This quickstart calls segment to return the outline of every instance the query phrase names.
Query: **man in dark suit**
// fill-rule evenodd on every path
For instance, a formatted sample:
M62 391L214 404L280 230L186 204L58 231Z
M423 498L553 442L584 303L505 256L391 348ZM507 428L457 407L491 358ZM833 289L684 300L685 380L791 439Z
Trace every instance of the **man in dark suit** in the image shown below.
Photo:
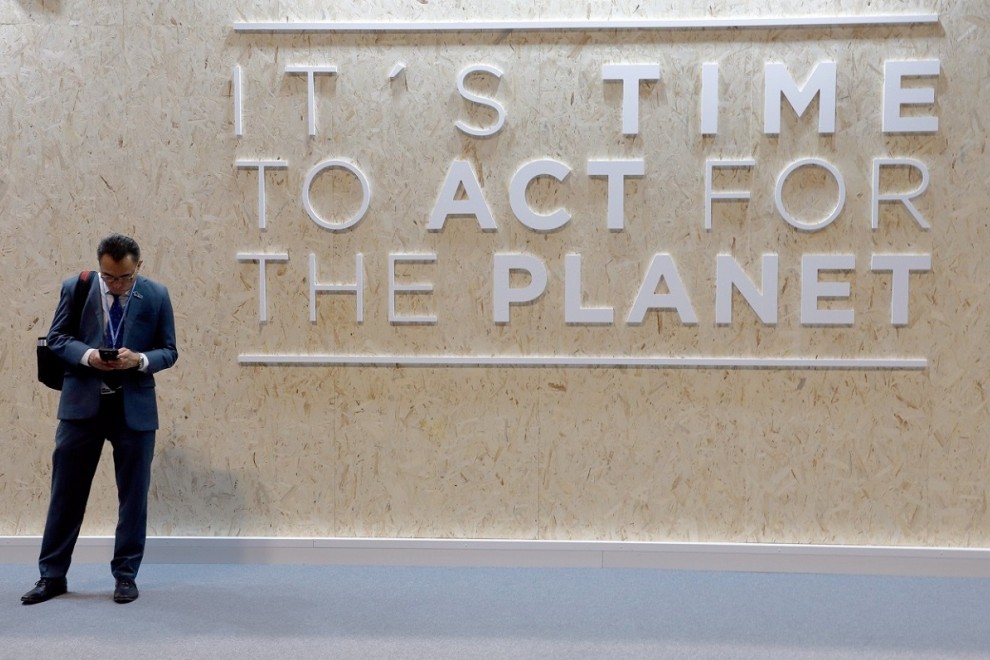
M105 440L111 442L119 505L119 513L111 571L116 581L114 600L119 603L131 602L139 596L135 581L144 553L151 468L158 418L154 373L172 366L178 357L173 314L167 288L138 274L142 264L139 245L129 237L113 234L102 240L97 249L100 272L83 304L78 322L72 318L73 291L81 279L78 275L65 281L47 340L50 348L67 363L58 412L50 502L39 559L40 581L21 599L24 604L39 603L67 592L66 576L80 531L89 493Z

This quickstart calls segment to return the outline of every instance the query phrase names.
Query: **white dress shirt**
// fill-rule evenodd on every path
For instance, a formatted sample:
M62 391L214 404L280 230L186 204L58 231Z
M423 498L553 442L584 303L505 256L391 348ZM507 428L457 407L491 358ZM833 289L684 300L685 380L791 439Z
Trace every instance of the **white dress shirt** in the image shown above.
M103 307L104 327L109 321L109 308L112 303L113 294L111 294L102 278L97 274L103 302ZM79 363L88 367L90 356L99 350L95 348L90 348L84 354ZM138 353L140 360L139 371L145 372L150 362L144 353ZM120 303L126 311L126 307L133 288L134 287L119 295Z

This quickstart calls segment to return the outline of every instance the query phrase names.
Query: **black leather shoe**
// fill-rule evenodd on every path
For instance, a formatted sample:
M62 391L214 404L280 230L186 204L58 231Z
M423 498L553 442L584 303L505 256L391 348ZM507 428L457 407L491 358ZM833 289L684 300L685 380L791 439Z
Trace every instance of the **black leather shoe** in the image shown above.
M40 603L51 599L67 592L67 582L65 578L42 578L38 580L34 588L22 596L21 600L23 604L27 605Z
M116 603L130 603L138 598L139 592L135 582L128 579L118 579L116 583L113 599Z

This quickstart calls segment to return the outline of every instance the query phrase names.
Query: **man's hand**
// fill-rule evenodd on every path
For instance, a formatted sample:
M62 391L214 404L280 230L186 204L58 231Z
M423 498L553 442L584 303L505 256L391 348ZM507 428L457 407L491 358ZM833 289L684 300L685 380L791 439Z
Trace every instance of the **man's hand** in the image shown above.
M121 348L118 352L118 359L110 361L106 361L101 359L98 351L94 351L90 356L88 362L91 367L101 371L124 370L138 368L141 363L140 354L132 351L126 348Z
M136 369L140 367L141 363L140 353L133 352L126 348L120 348L118 354L118 359L109 363L113 369Z

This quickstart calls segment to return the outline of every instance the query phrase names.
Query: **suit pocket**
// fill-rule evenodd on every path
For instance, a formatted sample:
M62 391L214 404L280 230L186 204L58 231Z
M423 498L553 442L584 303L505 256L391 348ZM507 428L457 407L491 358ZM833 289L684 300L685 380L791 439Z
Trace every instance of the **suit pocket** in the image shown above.
M155 386L155 380L153 374L148 374L137 372L137 378L136 383L137 387L144 389L153 389Z

